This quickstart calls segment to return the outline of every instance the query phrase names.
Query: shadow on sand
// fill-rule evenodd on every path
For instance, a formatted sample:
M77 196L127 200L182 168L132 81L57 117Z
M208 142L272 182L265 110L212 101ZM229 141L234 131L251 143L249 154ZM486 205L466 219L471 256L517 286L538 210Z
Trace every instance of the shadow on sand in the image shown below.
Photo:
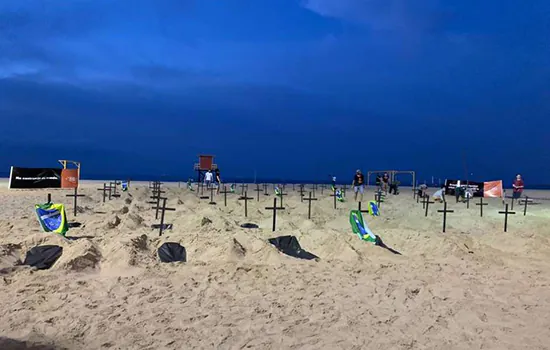
M42 344L38 344L34 342L18 340L4 337L0 337L0 349L5 350L67 350L63 347L59 347L52 345Z

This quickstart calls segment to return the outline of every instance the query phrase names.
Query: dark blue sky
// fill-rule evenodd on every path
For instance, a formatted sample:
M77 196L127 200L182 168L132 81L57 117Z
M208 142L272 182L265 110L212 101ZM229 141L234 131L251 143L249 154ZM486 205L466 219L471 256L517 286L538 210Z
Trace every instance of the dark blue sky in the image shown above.
M350 0L1 0L0 5L0 116L3 128L0 137L0 171L8 171L10 165L54 167L57 158L75 158L83 162L83 174L165 174L188 177L198 153L213 153L226 176L251 177L256 169L259 177L284 178L323 178L330 173L351 177L355 169L415 169L425 177L464 177L464 160L474 180L503 179L508 183L517 171L524 174L528 183L549 183L550 171L550 1Z

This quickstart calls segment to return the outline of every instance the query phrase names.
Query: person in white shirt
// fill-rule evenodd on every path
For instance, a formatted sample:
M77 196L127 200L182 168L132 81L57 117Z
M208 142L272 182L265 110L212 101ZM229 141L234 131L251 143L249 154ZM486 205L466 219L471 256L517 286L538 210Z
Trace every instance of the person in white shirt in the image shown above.
M204 181L208 189L211 185L213 181L213 173L209 169L205 175Z
M436 202L445 202L445 187L442 187L441 189L435 192L432 196L433 200Z

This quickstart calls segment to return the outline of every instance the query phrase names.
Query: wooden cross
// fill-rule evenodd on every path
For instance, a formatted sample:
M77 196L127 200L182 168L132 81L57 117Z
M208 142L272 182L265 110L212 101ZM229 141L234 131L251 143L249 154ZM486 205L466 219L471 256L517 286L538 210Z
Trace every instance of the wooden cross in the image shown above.
M343 197L347 197L346 196L347 185L345 185L341 186L341 188Z
M483 217L483 206L489 205L487 204L489 203L484 203L483 201L483 197L480 197L480 202L475 204L479 206L480 206L480 217Z
M293 185L293 191L295 191L295 184L293 182L292 187Z
M111 197L111 189L110 185L109 188L105 182L104 185L102 189L96 189L99 191L103 191L103 202L104 204L107 196L106 193L109 192L109 196L108 197L110 201Z
M333 197L334 201L334 209L337 209L337 201L336 188L334 188L333 193L334 194L329 195Z
M112 197L114 197L116 198L121 196L118 194L117 193L117 184L120 184L116 181L114 182L110 182L109 185L112 189L113 193L112 191Z
M514 206L514 202L515 200L513 197L511 201L511 206L510 210L513 210Z
M446 231L446 223L447 213L454 213L454 210L448 210L447 207L447 202L444 202L444 209L442 210L438 210L438 212L443 213L443 233L447 232Z
M284 196L288 195L285 193L284 192L284 186L281 186L279 195L277 196L280 196L281 202L281 207L283 207L283 200Z
M216 202L214 202L214 187L213 185L210 189L211 192L209 205L216 205Z
M323 194L324 190L326 187L326 185L324 184L322 184L320 185L321 189L321 194Z
M264 196L269 196L268 189L268 184L263 184L264 190Z
M254 190L257 192L257 200L259 203L260 197L260 192L263 190L261 189L259 184L255 185L258 187Z
M152 204L156 204L157 206L156 212L155 215L155 219L158 219L158 216L160 204L161 199L162 200L166 198L160 196L160 190L159 192L155 194L155 193L149 198L151 198L154 200L147 203ZM154 207L153 209L155 209Z
M303 202L304 190L304 185L302 184L301 183L299 191L301 200L301 202Z
M358 203L358 211L362 213L367 213L369 212L368 208L367 210L362 210L362 203L360 200Z
M47 203L51 203L51 193L48 193L47 196Z
M313 198L312 196L312 192L309 192L309 197L304 199L308 201L308 219L311 219L311 202L313 201L317 201L317 198Z
M221 191L219 192L224 194L224 206L227 206L227 193L231 193L231 191L227 191L227 186L224 186L224 191Z
M243 183L243 185L242 183L239 187L241 188L241 195L244 195L245 193L245 187L247 191L248 189L248 185Z
M415 186L414 185L412 189L413 193L413 199L415 199L417 195L417 190Z
M198 186L197 195L201 196L202 197L204 193L204 184L201 182L200 182L196 185Z
M529 198L527 195L524 200L524 216L526 216L527 210L527 206L529 205L528 200L529 202Z
M427 217L428 216L429 204L434 204L435 202L429 200L429 196L427 194L422 201L424 208L425 206L425 217Z
M315 192L317 188L317 185L316 184L312 184L312 188L310 189L312 189L313 197L315 197Z
M508 216L509 215L517 214L515 212L511 211L508 210L508 204L506 204L505 207L505 211L499 211L499 214L504 214L505 216L504 228L504 232L507 232L507 228Z
M285 208L281 206L282 207L277 207L277 199L275 196L273 207L267 207L264 209L269 210L273 210L273 224L272 231L274 232L276 229L276 215L278 210L284 210Z
M381 206L382 191L380 190L378 190L375 194L375 199L377 203L378 208L382 207Z
M74 215L76 218L77 214L77 199L78 197L82 197L85 195L81 194L78 194L78 187L75 187L74 192L74 194L68 194L65 196L70 197L74 197Z
M162 206L162 207L158 205L157 206L152 208L152 209L156 209L158 214L159 209L162 212L161 217L160 227L159 232L159 236L161 236L165 227L164 223L165 213L167 211L174 211L177 209L173 208L167 208L166 205L167 198L162 198L163 203Z
M245 217L247 217L247 211L248 213L247 206L248 200L253 199L252 197L248 197L247 195L247 191L245 191L243 196L240 197L239 200L244 200L245 204Z

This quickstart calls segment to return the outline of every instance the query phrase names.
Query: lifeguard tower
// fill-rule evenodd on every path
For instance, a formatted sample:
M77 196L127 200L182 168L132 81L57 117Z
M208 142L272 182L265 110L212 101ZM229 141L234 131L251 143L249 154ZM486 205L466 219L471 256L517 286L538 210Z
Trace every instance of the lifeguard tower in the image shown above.
M217 168L217 164L214 164L214 156L212 155L199 155L199 162L194 164L194 170L197 171L197 182L203 182L205 173L209 170L216 170Z

